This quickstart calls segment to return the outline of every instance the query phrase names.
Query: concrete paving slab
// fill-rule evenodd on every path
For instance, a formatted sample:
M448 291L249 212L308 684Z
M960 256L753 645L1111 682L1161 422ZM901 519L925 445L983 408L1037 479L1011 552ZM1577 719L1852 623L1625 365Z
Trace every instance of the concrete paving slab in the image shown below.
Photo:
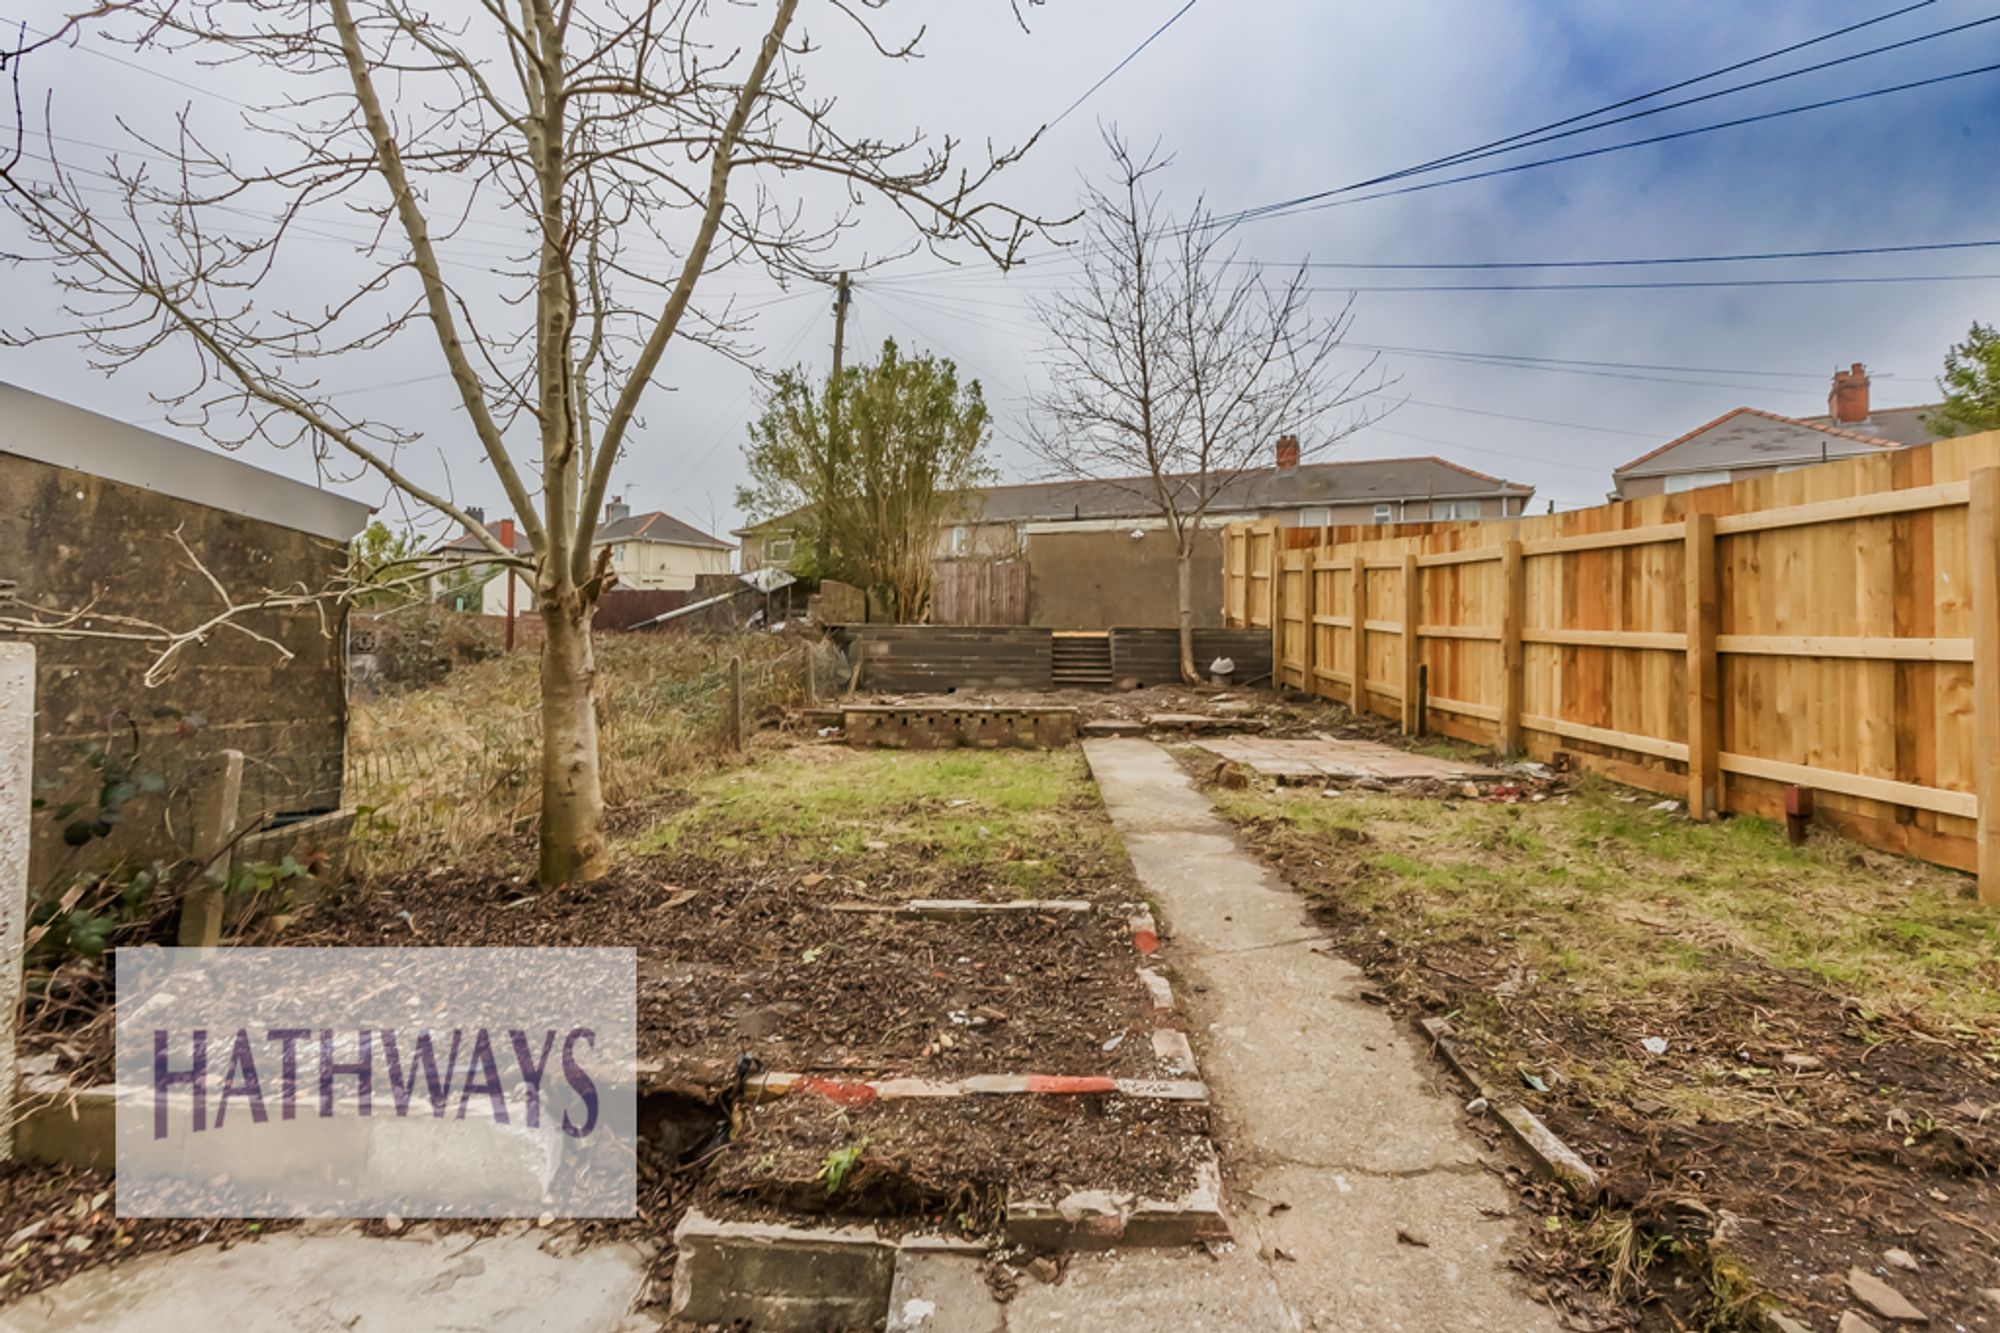
M1386 781L1494 779L1504 776L1500 770L1483 764L1412 753L1379 742L1345 739L1282 739L1239 737L1222 737L1197 741L1200 748L1271 777L1294 777L1313 774L1336 778L1373 778Z
M982 1273L980 1257L943 1251L904 1250L897 1257L885 1333L1005 1333L1007 1325L1005 1308L993 1298Z
M1435 1333L1439 1330L1485 1330L1491 1333L1542 1333L1555 1325L1550 1311L1528 1299L1506 1267L1507 1247L1515 1235L1511 1219L1481 1214L1482 1207L1506 1214L1512 1198L1496 1179L1484 1171L1434 1171L1402 1178L1295 1166L1281 1166L1257 1172L1244 1185L1256 1198L1290 1205L1274 1214L1268 1205L1243 1209L1239 1239L1266 1259L1281 1293L1306 1330L1365 1330L1369 1333Z
M1171 1330L1175 1333L1296 1333L1301 1327L1281 1298L1269 1271L1241 1246L1213 1258L1201 1251L1132 1252L1073 1259L1061 1283L1045 1284L1026 1277L1006 1309L1007 1329L1022 1333L1109 1333L1113 1330Z
M1434 1091L1435 1070L1417 1040L1398 1028L1384 1010L1359 1000L1362 973L1344 960L1313 952L1311 944L1301 943L1262 952L1253 973L1223 965L1229 957L1189 957L1182 970L1203 980L1200 1064L1212 1098L1235 1108L1254 1104L1258 1113L1236 1123L1241 1146L1283 1160L1389 1173L1462 1166L1479 1160L1459 1131L1457 1100Z
M487 1330L497 1333L591 1333L650 1325L627 1314L645 1294L648 1253L636 1245L613 1244L551 1254L545 1230L517 1230L483 1240L462 1234L403 1239L373 1238L345 1230L282 1232L228 1248L213 1246L92 1269L0 1312L0 1332L23 1333L88 1330L97 1333L149 1333L162 1328L219 1328L235 1333L291 1333L295 1330L394 1333L413 1328Z

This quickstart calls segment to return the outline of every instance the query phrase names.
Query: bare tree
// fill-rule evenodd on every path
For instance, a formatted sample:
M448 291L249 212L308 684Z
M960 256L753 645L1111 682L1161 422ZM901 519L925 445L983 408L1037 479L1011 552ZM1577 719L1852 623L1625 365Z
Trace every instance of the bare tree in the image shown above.
M50 42L14 53L15 143L0 153L0 193L67 296L71 320L56 330L9 329L12 342L80 339L107 369L158 356L190 371L171 411L227 446L253 437L347 461L464 525L500 565L532 577L544 622L540 879L557 884L606 869L594 696L593 608L613 576L592 540L613 466L634 447L641 403L670 345L689 342L747 359L747 311L731 298L696 299L706 277L736 268L819 282L841 267L832 252L867 200L885 201L912 228L911 248L964 241L1004 266L1040 224L983 196L994 175L1019 155L988 151L972 170L956 165L956 143L856 134L837 126L834 102L810 94L801 70L821 48L805 33L802 4L849 25L885 60L911 59L917 44L881 33L888 0L482 0L430 15L413 0L103 0L56 35L91 31L259 82L277 75L293 93L246 111L226 144L206 136L188 109L165 126L126 128L133 145L94 170L70 167L54 130L25 131L23 79ZM403 462L416 431L361 415L317 377L329 359L421 353L443 369L452 400L521 523L530 551L510 551L445 490L421 484Z
M1108 186L1087 186L1079 277L1070 289L1035 306L1048 335L1047 386L1033 398L1029 444L1054 473L1125 487L1166 526L1175 551L1181 672L1190 683L1198 679L1193 650L1193 564L1207 522L1246 471L1262 466L1281 432L1308 441L1304 453L1322 452L1368 422L1361 402L1385 387L1372 357L1348 372L1333 364L1352 318L1353 296L1331 320L1312 316L1307 270L1301 266L1280 283L1268 282L1262 265L1243 260L1230 240L1233 224L1216 219L1199 201L1185 223L1177 223L1161 206L1151 179L1171 164L1156 150L1141 159L1113 129L1105 135L1115 166Z

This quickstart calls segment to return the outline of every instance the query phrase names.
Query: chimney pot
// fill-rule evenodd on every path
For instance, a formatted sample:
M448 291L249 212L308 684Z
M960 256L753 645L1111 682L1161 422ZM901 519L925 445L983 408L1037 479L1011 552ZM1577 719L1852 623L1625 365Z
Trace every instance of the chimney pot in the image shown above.
M1298 467L1300 459L1300 445L1297 435L1288 434L1280 437L1277 442L1276 453L1276 464L1279 470L1291 470Z
M1852 363L1851 369L1835 372L1828 402L1828 415L1835 426L1851 426L1866 422L1871 418L1870 383L1864 363Z

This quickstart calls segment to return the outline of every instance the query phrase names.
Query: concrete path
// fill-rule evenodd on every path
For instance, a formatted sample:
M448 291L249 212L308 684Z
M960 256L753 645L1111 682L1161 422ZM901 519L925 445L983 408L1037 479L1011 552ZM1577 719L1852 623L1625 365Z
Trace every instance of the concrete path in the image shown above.
M157 1329L212 1328L238 1333L397 1333L416 1328L504 1333L596 1333L657 1328L658 1322L628 1314L645 1286L648 1255L636 1246L612 1243L569 1253L565 1239L517 1226L485 1240L469 1233L402 1239L368 1238L347 1228L282 1232L228 1248L210 1246L87 1271L0 1312L0 1332L15 1333L74 1330L150 1333Z
M1169 934L1165 951L1213 1098L1239 1245L1257 1260L1290 1317L1263 1327L1421 1333L1449 1330L1544 1331L1560 1327L1554 1312L1531 1301L1504 1261L1519 1224L1509 1192L1480 1162L1480 1146L1462 1129L1456 1098L1433 1089L1436 1073L1416 1040L1359 997L1364 978L1356 967L1324 952L1301 900L1245 850L1168 752L1147 740L1087 740L1085 752L1108 809ZM1399 1230L1429 1243L1419 1247L1398 1239Z

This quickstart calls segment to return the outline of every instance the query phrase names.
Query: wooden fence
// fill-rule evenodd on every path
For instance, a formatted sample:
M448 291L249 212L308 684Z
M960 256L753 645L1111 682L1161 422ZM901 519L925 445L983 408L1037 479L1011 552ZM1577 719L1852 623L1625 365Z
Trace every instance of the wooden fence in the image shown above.
M1679 494L1536 518L1431 529L1232 527L1225 536L1225 610L1231 625L1271 627L1276 682L1427 728L1545 759L1559 748L1623 782L1684 797L1698 819L1722 810L1782 814L1787 787L1813 790L1818 814L1862 841L1979 873L1982 899L2000 903L2000 433L1988 433Z
M930 619L933 624L977 626L1025 625L1028 621L1028 563L1023 560L937 560L934 562Z

